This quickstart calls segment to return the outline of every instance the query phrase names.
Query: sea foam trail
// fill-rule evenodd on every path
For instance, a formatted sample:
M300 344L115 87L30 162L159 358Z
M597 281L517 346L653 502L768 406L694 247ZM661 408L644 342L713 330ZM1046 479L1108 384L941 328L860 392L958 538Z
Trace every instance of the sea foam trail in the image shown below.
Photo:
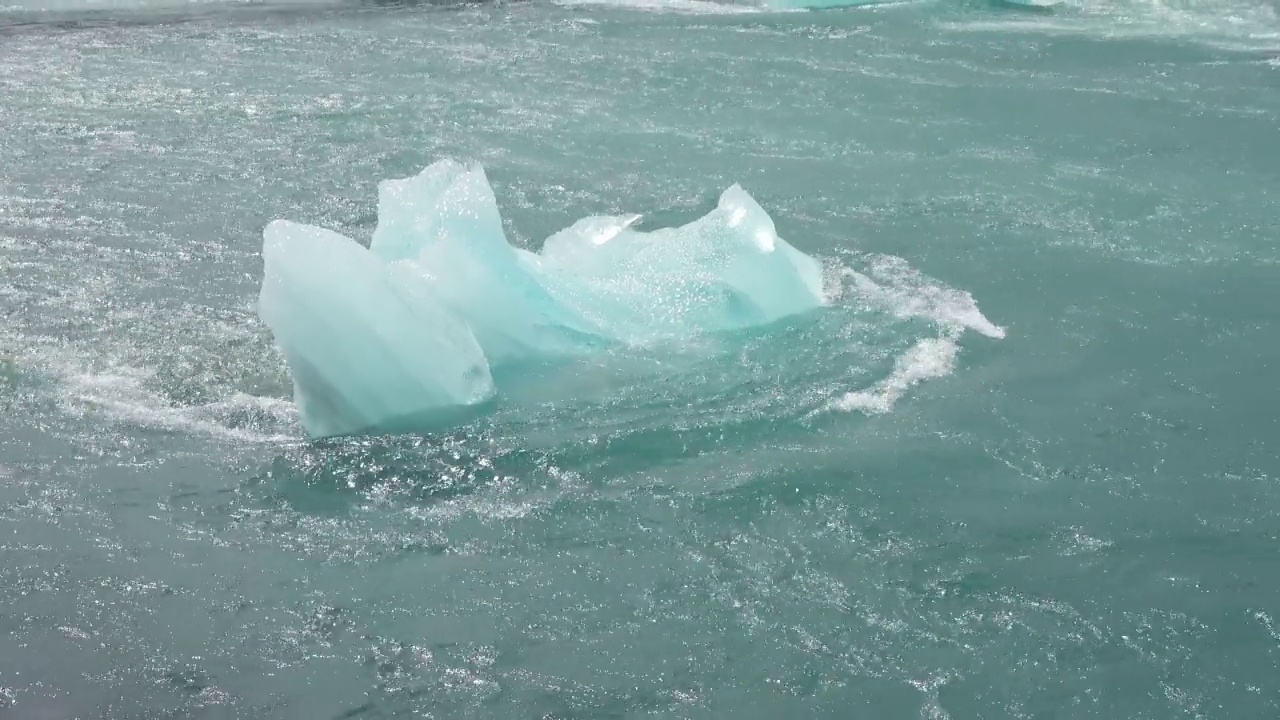
M60 403L70 414L102 413L119 422L166 431L200 434L236 442L277 444L299 439L292 433L296 420L296 409L285 399L234 393L221 399L195 406L179 406L146 386L153 373L127 367L119 367L94 373L66 369Z
M921 339L897 357L889 375L866 389L848 392L830 402L827 409L838 411L860 411L867 414L887 414L908 390L922 382L947 376L955 369L960 348L958 338L969 330L993 339L1004 339L1006 329L996 325L984 316L970 293L938 282L913 269L901 257L875 256L870 258L861 272L848 268L841 268L841 274L857 300L900 320L922 320L934 326L939 336Z
M868 414L881 414L892 410L895 402L913 386L926 380L944 377L954 370L959 349L957 342L946 337L922 339L897 359L890 375L866 390L850 392L831 402L831 409L845 411L861 411Z
M937 282L910 267L902 258L890 256L878 256L871 259L862 273L847 268L842 271L846 279L851 282L855 291L866 301L901 319L920 318L934 322L946 336L954 336L968 329L994 339L1005 338L1006 330L994 324L981 313L975 300L970 293Z

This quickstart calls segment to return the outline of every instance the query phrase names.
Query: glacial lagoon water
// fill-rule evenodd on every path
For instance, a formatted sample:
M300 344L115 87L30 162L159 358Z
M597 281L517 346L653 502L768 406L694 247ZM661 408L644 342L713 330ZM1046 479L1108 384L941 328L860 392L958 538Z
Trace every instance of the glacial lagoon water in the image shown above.
M1271 0L1070 0L1054 7L946 0L829 8L674 0L476 4L7 1L0 20L0 718L1232 718L1280 715L1280 501L1276 373L1280 347L1280 11ZM767 213L779 237L823 267L824 305L768 323L659 342L611 344L494 379L494 395L479 412L419 431L311 439L294 399L294 374L260 313L265 228L278 219L324 228L368 246L378 222L378 184L450 159L483 167L511 247L538 254L546 239L585 217L638 215L635 231L684 226L711 212L735 183Z

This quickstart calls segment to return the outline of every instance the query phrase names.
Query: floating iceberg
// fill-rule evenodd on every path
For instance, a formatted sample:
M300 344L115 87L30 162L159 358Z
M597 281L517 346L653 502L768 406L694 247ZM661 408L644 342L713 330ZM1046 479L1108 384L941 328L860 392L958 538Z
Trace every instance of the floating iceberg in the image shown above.
M589 217L550 237L538 254L511 246L505 237L494 194L481 168L444 160L407 179L383 181L379 186L378 223L369 248L334 232L279 219L264 230L264 278L258 307L293 373L295 401L308 434L319 437L411 428L427 422L448 422L494 397L493 368L562 358L613 345L639 344L761 325L816 308L824 302L820 263L780 239L769 215L738 185L725 190L715 210L688 225L646 233L633 228L639 216Z

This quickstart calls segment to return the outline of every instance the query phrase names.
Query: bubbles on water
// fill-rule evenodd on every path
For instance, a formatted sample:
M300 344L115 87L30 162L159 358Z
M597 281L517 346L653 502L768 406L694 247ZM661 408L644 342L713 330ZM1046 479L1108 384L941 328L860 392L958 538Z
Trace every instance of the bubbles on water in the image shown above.
M292 403L282 398L264 397L235 392L222 399L206 403L183 406L153 389L156 372L126 366L107 369L97 373L69 372L63 377L62 403L66 412L77 416L95 415L114 422L175 432L205 434L235 441L263 443L287 442L296 439L297 412Z
M1113 542L1087 534L1081 528L1073 527L1058 534L1059 540L1063 547L1061 555L1094 554L1105 551L1113 546Z

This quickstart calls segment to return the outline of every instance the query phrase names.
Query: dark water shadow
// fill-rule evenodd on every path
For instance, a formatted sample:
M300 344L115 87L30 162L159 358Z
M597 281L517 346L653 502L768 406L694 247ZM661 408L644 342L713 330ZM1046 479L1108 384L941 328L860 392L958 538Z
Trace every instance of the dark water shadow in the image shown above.
M231 26L250 26L275 22L292 22L375 13L453 11L486 5L501 5L512 0L268 0L254 3L211 2L198 6L180 5L127 9L0 10L0 38L28 34L70 33L103 29L123 29L172 26L203 22Z
M481 422L443 433L384 435L316 440L288 449L263 464L258 471L241 484L241 492L254 500L253 504L271 507L285 506L299 513L329 516L343 515L375 498L400 504L429 506L475 493L496 483L537 473L546 464L543 454L506 446L494 439Z
M985 0L986 7L998 10L1043 15L1067 14L1071 12L1072 7L1060 0L1036 0L1036 2L1029 2L1025 0Z

